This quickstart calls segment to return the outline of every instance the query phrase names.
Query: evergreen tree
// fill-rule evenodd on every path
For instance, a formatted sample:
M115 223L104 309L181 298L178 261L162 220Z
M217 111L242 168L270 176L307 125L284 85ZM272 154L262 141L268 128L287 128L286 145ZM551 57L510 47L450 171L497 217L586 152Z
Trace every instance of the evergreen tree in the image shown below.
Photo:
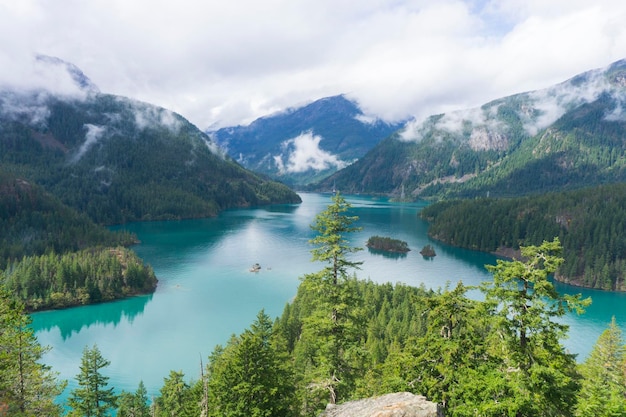
M101 369L109 365L110 361L106 360L102 355L96 344L91 348L85 347L81 360L80 371L76 378L79 386L71 392L68 400L68 404L73 410L69 416L84 417L102 417L110 415L110 410L115 408L117 400L113 387L108 388L108 378L101 373Z
M358 301L353 290L356 286L353 280L348 273L349 269L358 268L361 262L349 261L348 255L362 249L351 246L345 235L361 229L352 225L359 218L345 214L352 207L338 192L332 199L332 204L316 216L314 224L310 227L319 234L309 242L317 247L312 250L313 260L328 264L321 272L305 275L302 285L316 297L316 307L312 314L304 319L302 326L302 342L299 348L305 357L303 366L308 374L307 379L314 382L308 386L314 391L320 389L328 391L329 401L332 405L345 397L341 391L343 387L347 392L352 384L354 375L350 358L358 355L359 345L354 337L354 331L358 320L356 312Z
M194 417L199 415L198 402L192 394L191 387L184 380L184 375L182 371L170 371L169 377L164 379L164 384L160 391L161 396L156 399L156 411L155 415L159 417Z
M521 247L522 260L504 261L499 259L496 265L487 267L493 274L493 282L488 282L483 285L486 301L495 319L494 328L489 334L493 339L493 355L500 358L500 389L501 395L486 402L483 407L490 410L496 402L499 410L506 409L508 415L523 416L572 416L580 377L576 367L575 356L566 352L560 341L566 334L568 327L557 320L569 311L581 312L590 301L582 300L580 296L559 295L548 278L549 274L554 273L563 260L560 256L561 248L560 241L556 238L551 242L544 241L540 246Z
M209 402L213 416L250 417L285 417L294 415L294 381L288 358L273 332L270 318L261 310L250 329L246 330L237 338L233 338L224 350L218 347L212 356L209 366Z
M117 417L150 417L150 408L148 404L148 400L147 391L143 382L141 380L135 393L126 392L122 392L119 397L119 406L117 410Z
M414 392L427 396L430 400L438 402L445 408L453 408L468 401L464 394L467 388L466 384L476 384L475 377L468 380L467 376L483 372L491 366L485 338L489 328L489 317L485 315L482 303L467 298L466 293L469 288L460 283L452 290L446 289L441 293L426 300L425 305L428 323L426 335L409 344L408 350L414 353L413 371L411 377Z
M60 416L63 409L53 401L63 390L66 382L60 383L56 380L56 374L51 371L49 367L40 363L42 356L48 350L39 344L30 325L31 321L30 317L24 313L23 305L9 296L4 289L0 287L0 415L7 415L19 417L53 416Z
M626 378L625 374L626 356L626 350L621 331L613 318L609 326L600 336L588 358L581 367L581 372L583 376L582 386L579 394L576 415L581 417L590 416L598 417L621 416L626 416Z

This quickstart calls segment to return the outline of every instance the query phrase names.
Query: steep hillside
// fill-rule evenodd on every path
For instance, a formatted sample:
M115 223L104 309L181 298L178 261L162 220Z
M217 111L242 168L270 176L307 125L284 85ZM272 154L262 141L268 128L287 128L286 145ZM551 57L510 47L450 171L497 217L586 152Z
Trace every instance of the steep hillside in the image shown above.
M604 69L590 71L548 89L515 95L490 102L479 108L432 116L422 121L409 123L398 133L382 142L361 159L318 184L316 188L322 190L334 187L346 192L380 193L400 195L404 190L406 197L503 195L519 195L626 180L626 60L621 60Z
M429 233L432 237L450 244L471 249L497 253L510 256L521 246L538 245L545 241L551 241L556 235L562 243L564 263L559 269L556 279L572 284L607 290L626 291L626 236L623 232L626 221L626 183L617 183L568 191L514 198L487 198L465 199L441 202L430 205L421 212L421 216L431 222Z
M9 259L21 259L25 256L38 255L52 252L61 253L80 250L95 246L127 246L135 242L135 238L127 233L113 232L92 222L88 217L64 205L55 197L46 192L40 187L0 170L0 249L0 271L5 268Z
M0 166L17 176L42 187L76 210L86 213L95 221L108 224L130 221L211 216L223 209L277 203L292 203L300 201L299 197L285 186L253 173L223 156L207 136L182 117L163 108L121 97L98 93L88 84L78 95L53 95L45 91L18 91L7 89L0 91Z
M380 141L399 128L402 124L391 124L378 120L368 120L356 103L340 95L318 100L308 105L281 113L261 118L246 126L224 128L211 133L212 137L218 145L245 167L257 172L263 173L292 185L301 186L325 177L353 162L364 155Z

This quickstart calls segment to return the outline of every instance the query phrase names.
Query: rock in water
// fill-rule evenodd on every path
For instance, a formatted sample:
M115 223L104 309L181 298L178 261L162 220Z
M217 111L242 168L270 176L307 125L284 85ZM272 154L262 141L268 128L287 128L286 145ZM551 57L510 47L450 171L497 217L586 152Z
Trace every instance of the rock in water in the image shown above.
M438 413L437 404L429 401L424 397L412 394L407 392L387 394L382 396L347 402L339 405L331 405L318 417L437 417L442 415Z

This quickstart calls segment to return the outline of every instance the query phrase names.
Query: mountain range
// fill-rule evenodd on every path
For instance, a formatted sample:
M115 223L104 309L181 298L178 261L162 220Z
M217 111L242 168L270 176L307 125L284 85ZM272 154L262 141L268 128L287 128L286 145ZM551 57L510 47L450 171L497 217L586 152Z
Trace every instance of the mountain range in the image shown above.
M407 122L402 128L379 143L360 159L318 183L314 188L318 190L328 190L335 187L345 193L371 193L388 194L409 199L436 197L513 196L576 188L604 183L626 181L626 60L621 60L605 68L588 71L560 84L541 90L518 94L495 100L477 108L430 116L424 120Z
M294 187L301 187L320 180L361 158L380 141L402 127L403 123L388 123L376 118L366 116L357 103L341 95L316 100L309 104L257 119L249 125L223 128L209 133L213 140L238 162L250 170L268 175Z
M109 224L131 221L199 217L211 216L226 208L300 202L300 198L286 186L243 168L222 152L208 136L180 115L163 108L128 98L101 93L95 84L76 67L57 58L38 56L37 63L47 68L65 71L75 88L72 93L60 94L41 89L20 89L5 87L0 90L0 169L18 179L38 186L78 212L85 213L96 223Z

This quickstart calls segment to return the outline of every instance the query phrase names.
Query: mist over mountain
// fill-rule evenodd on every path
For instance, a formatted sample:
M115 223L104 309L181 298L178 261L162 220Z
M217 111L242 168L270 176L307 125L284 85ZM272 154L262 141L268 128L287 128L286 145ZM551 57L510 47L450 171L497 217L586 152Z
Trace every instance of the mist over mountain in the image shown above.
M319 183L315 189L324 190L334 186L345 192L378 193L391 194L408 198L436 196L518 195L577 188L588 185L626 180L626 60L621 60L605 68L589 71L549 88L515 95L495 100L477 108L430 116L424 120L409 122L391 137L385 139L358 161Z
M102 93L78 68L57 58L39 56L35 59L43 78L28 85L4 86L0 89L0 167L15 176L41 186L65 204L88 215L99 223L116 223L128 221L211 216L226 208L281 203L300 202L299 197L285 186L248 171L225 156L208 136L181 116L166 109L127 98ZM56 82L48 89L45 82Z
M258 119L249 125L224 128L209 133L215 142L243 166L254 171L266 174L294 186L300 187L328 176L358 159L383 139L401 127L401 123L389 123L366 116L355 102L342 95L317 100L307 105Z

